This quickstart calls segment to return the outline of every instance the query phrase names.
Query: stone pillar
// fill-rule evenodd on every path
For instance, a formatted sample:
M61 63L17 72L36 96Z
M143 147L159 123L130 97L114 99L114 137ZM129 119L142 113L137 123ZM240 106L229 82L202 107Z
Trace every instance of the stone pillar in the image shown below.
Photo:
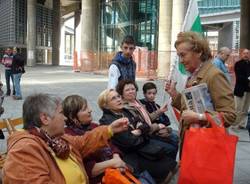
M173 1L171 0L160 0L159 11L159 27L158 46L158 63L157 76L160 78L162 78L166 76L169 72L170 68L171 40L171 35L172 15L172 5Z
M36 64L36 0L27 0L27 66L35 66Z
M241 0L240 5L241 9L240 26L240 48L245 48L250 49L250 41L249 43L250 35L250 31L249 33L250 27L250 4L249 0Z
M221 47L225 47L232 48L233 46L233 22L228 22L230 23L224 23L222 28L219 30L218 39L218 49L217 47L218 51Z
M174 44L177 38L178 33L180 32L183 24L185 14L184 9L185 9L184 5L183 0L173 0L172 13L172 25L171 49L171 56L170 72L172 72L172 71L175 66L176 62L175 63L176 57L176 50L174 46Z
M56 65L55 66L59 65L60 55L60 48L61 30L61 23L60 18L61 20L60 9L60 0L53 0L53 23L52 40L52 65Z
M74 36L75 34L74 40L75 38L74 43L74 57L73 70L75 71L79 71L80 69L80 62L81 46L81 32L82 34L81 27L81 10L77 10L76 12L75 10L74 20L75 18L74 27L75 25L74 30Z
M94 66L95 57L97 49L98 42L97 38L98 38L97 34L98 28L99 19L98 14L98 1L96 0L82 0L81 24L81 29L83 34L81 34L81 53L80 57L81 63L81 70L84 71L92 71Z

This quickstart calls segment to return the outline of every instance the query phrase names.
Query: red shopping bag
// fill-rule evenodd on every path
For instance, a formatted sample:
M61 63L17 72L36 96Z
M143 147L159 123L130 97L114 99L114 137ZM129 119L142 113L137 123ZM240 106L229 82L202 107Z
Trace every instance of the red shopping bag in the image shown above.
M209 114L206 114L206 116L211 125L211 128L191 128L185 132L184 142L183 146L178 184L233 184L233 179L235 158L236 146L238 140L237 136L227 134L223 126L218 126Z

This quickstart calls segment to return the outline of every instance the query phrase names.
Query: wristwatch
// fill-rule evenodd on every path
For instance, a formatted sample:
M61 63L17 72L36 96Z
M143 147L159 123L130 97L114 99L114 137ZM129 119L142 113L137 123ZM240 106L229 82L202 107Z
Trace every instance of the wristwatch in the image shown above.
M200 113L198 115L198 119L199 121L203 121L204 119L204 114Z

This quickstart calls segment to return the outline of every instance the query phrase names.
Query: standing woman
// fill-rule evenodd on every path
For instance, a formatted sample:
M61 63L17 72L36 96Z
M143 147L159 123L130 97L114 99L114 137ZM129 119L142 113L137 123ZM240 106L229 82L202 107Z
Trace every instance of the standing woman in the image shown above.
M221 115L225 122L224 126L228 127L234 123L236 117L234 99L233 95L232 90L225 76L221 71L214 67L211 61L212 55L207 41L201 37L197 33L191 32L181 32L178 36L175 45L180 61L184 66L189 75L187 83L186 88L197 85L203 83L207 84L209 93L210 93L213 104L215 110L209 112L215 120L217 116ZM181 111L181 119L183 120L181 123L181 138L183 143L183 139L185 130L189 128L191 124L198 124L202 127L209 127L205 114L200 114L195 112L191 110L187 110L184 100L179 92L177 92L174 84L170 82L166 84L165 89L170 95L173 100L172 105Z

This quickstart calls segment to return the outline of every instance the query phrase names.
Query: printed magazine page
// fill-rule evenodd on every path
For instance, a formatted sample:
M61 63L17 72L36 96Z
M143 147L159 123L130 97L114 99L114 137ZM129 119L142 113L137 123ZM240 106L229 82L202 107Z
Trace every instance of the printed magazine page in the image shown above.
M189 110L193 110L194 112L203 113L207 110L214 110L214 109L210 94L208 90L207 85L206 83L203 83L196 86L191 87L183 90L182 94L185 100L186 105Z

